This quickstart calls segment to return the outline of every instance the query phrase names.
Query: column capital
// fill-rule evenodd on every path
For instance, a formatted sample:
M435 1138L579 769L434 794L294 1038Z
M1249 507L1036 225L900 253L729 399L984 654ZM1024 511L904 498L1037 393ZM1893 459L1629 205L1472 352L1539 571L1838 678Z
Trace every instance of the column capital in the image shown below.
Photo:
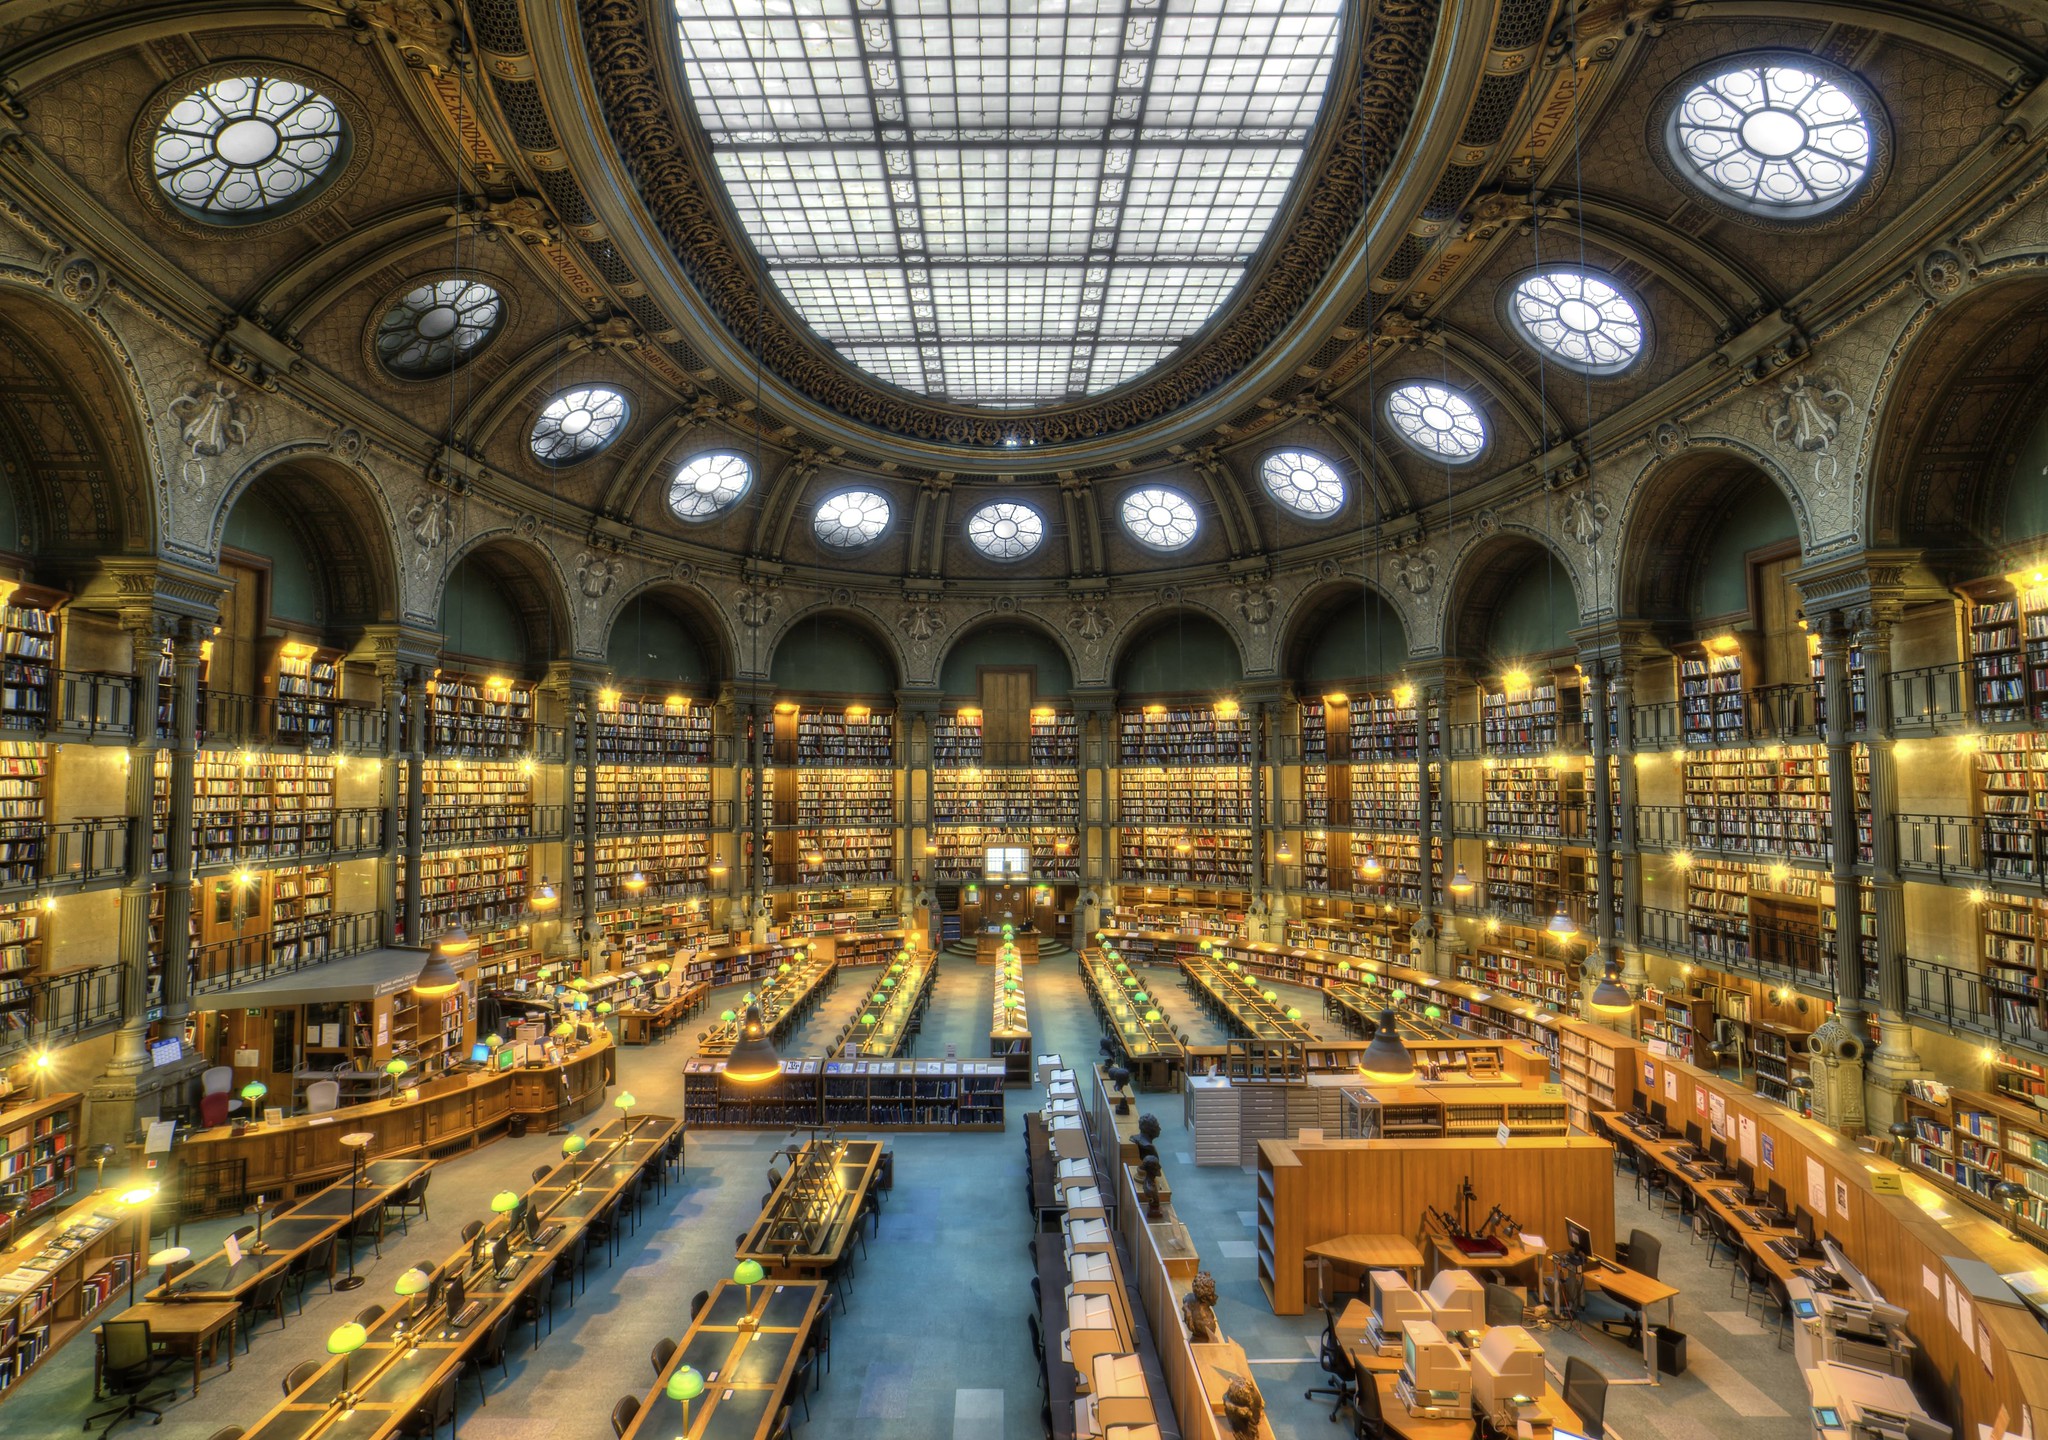
M232 587L230 581L217 574L160 557L142 556L102 557L93 576L81 586L71 604L80 609L115 615L123 625L131 627L144 616L199 620L210 628L217 620L221 604Z
M1867 550L1802 566L1787 576L1798 589L1810 624L1818 612L1882 612L1894 617L1908 604L1948 599L1951 591L1928 565L1923 551L1905 549Z
M1645 622L1626 621L1579 628L1569 633L1577 647L1579 662L1590 674L1596 665L1604 665L1619 678L1630 676L1645 663L1668 655L1668 648L1658 640L1652 627Z
M438 633L406 625L381 624L366 626L362 636L350 658L369 661L381 675L404 677L407 670L420 669L430 672L438 667L442 638Z

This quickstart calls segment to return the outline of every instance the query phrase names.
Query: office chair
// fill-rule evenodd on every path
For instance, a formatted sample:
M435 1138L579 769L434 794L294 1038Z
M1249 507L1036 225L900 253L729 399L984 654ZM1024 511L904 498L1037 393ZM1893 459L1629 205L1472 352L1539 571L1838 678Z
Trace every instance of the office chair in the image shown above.
M541 1164L534 1167L531 1173L531 1181L537 1184L543 1181L552 1171L553 1167L548 1164Z
M473 1364L463 1366L457 1374L474 1373L478 1386L479 1408L487 1405L485 1373L489 1365L496 1364L501 1368L501 1378L509 1382L509 1335L516 1318L514 1308L507 1306L493 1323L475 1352Z
M125 1397L120 1405L88 1416L82 1428L90 1429L104 1420L103 1439L123 1422L147 1414L160 1424L159 1402L175 1399L176 1387L152 1391L150 1387L176 1360L155 1355L149 1322L141 1320L109 1320L101 1325L103 1385L117 1396Z
M637 1416L640 1402L635 1396L627 1395L619 1398L611 1413L611 1424L615 1437L622 1437Z
M441 1426L446 1423L452 1438L457 1428L456 1403L456 1388L462 1372L459 1368L436 1385L423 1401L410 1411L399 1424L398 1434L410 1437L437 1437Z
M1641 1228L1632 1228L1626 1245L1617 1245L1617 1260L1625 1266L1651 1279L1657 1278L1661 1254L1661 1239Z
M1566 1361L1563 1377L1562 1397L1568 1406L1578 1415L1589 1440L1605 1440L1604 1413L1608 1384L1608 1379L1589 1362L1578 1356L1569 1356Z
M460 1233L461 1242L466 1245L478 1235L482 1233L483 1225L480 1221L472 1220L464 1225Z
M1325 1329L1319 1346L1318 1363L1333 1384L1305 1391L1304 1399L1320 1396L1333 1398L1332 1421L1348 1406L1355 1406L1361 1381L1355 1366L1336 1335L1334 1313L1327 1304L1322 1307L1325 1318Z
M367 1327L373 1325L385 1312L385 1307L380 1304L372 1304L357 1314L355 1323Z
M1361 1373L1354 1405L1359 1440L1384 1440L1388 1434L1381 1409L1380 1394L1376 1378L1371 1373Z
M690 1304L690 1319L694 1321L709 1301L710 1295L709 1290L701 1290L693 1297Z

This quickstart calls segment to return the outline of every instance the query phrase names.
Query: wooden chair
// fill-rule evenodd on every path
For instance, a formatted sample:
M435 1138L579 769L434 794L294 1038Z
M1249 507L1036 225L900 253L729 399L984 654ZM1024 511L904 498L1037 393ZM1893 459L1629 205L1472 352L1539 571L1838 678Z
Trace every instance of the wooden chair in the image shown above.
M655 1343L650 1354L650 1362L656 1377L660 1377L676 1351L677 1341L672 1338L664 1337Z
M628 1395L620 1397L613 1407L610 1418L615 1437L622 1437L637 1417L639 1409L639 1401L637 1397Z

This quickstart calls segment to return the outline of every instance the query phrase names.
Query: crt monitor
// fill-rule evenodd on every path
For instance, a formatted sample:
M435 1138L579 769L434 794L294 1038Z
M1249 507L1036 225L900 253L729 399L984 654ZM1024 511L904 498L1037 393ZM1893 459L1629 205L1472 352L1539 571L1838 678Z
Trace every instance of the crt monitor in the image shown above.
M1589 1228L1574 1220L1567 1218L1565 1224L1566 1246L1567 1250L1583 1257L1589 1258L1593 1256L1592 1236Z
M1404 1276L1397 1271L1375 1270L1368 1273L1368 1294L1373 1316L1377 1320L1383 1343L1392 1343L1395 1337L1403 1333L1408 1323L1429 1321L1430 1309L1427 1300L1410 1286Z
M1767 1203L1772 1209L1782 1213L1789 1208L1789 1196L1782 1183L1774 1179L1767 1183Z
M515 1067L518 1061L518 1051L516 1047L506 1046L499 1051L498 1060L498 1069L503 1070L509 1070Z
M487 1042L479 1041L473 1045L469 1058L469 1063L480 1066L488 1064L490 1059L490 1048Z

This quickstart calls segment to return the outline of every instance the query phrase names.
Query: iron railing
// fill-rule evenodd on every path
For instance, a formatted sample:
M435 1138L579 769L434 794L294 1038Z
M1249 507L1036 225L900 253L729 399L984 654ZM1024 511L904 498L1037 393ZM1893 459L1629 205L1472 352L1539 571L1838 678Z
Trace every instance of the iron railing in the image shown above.
M1649 906L1638 906L1638 932L1643 946L1731 973L1745 974L1773 985L1788 985L1831 996L1836 987L1833 936L1821 927L1793 922L1741 921L1739 917L1724 917L1734 923L1715 925L1714 918Z
M0 1053L46 1048L109 1032L120 1025L124 1011L120 964L107 964L26 979L30 1004L11 1012L23 1021L0 1034Z
M297 934L281 938L259 923L249 934L218 940L192 948L190 966L190 993L197 994L226 990L260 979L305 969L339 957L361 953L379 946L390 931L389 917L381 911L363 911L317 917L300 924Z
M55 706L49 718L49 732L53 739L87 741L102 739L134 740L135 735L134 678L124 674L62 671L56 676Z

